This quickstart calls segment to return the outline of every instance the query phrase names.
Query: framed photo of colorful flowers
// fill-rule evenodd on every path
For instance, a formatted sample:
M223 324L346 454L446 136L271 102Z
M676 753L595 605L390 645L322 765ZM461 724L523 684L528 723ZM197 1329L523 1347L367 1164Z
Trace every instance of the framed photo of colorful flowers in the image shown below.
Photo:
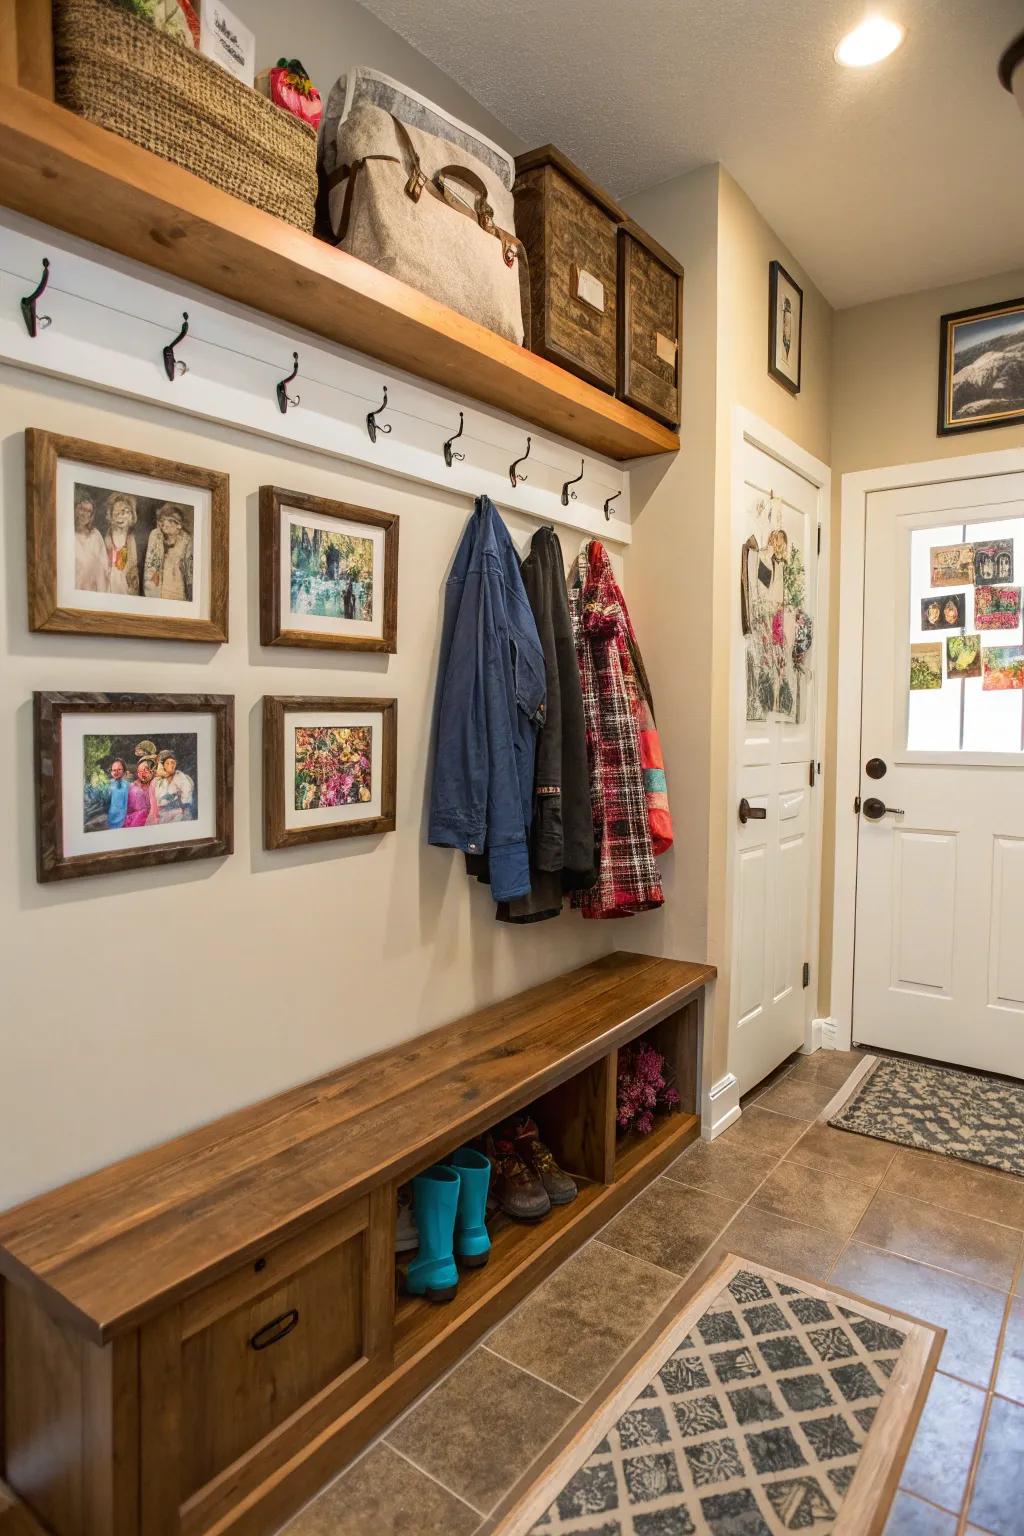
M260 609L261 643L267 645L393 653L397 650L398 562L399 518L393 514L269 486L260 487Z
M394 831L396 822L397 706L395 699L265 696L263 701L264 807L265 846L272 850L343 838Z
M123 449L30 429L26 433L26 484L29 628L33 630L220 643L228 639L229 481L226 474Z
M37 692L34 696L34 767L37 832L37 876L41 883L227 855L233 851L233 697L215 695L81 693Z

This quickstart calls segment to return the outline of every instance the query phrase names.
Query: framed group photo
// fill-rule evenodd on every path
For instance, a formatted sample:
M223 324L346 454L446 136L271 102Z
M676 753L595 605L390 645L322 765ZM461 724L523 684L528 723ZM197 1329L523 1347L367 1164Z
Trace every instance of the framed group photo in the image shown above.
M396 830L397 702L393 699L265 696L263 702L263 795L265 847L275 849Z
M233 697L220 695L79 693L34 693L34 769L37 833L37 876L46 882L227 855L233 851Z
M1024 297L1010 301L942 315L940 326L938 429L939 436L1024 423Z
M261 641L263 645L394 653L397 648L397 573L399 520L397 515L270 486L260 487L260 611Z
M26 433L26 485L29 626L30 630L221 643L228 639L229 494L226 474L30 428Z

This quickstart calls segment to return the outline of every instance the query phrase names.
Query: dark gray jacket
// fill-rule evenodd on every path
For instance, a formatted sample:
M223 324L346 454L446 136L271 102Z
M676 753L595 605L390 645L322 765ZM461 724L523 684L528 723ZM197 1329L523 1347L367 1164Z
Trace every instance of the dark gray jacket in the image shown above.
M561 912L562 892L591 885L596 873L594 827L580 676L568 604L563 555L559 540L551 527L541 527L533 537L530 552L522 566L522 578L543 651L547 686L546 718L536 745L533 812L530 836L530 895L498 907L498 918L514 922L537 921Z

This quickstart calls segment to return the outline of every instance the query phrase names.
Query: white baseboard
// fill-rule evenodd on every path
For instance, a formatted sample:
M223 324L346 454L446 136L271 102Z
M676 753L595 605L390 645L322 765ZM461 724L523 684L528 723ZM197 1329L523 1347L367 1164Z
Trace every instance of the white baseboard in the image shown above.
M739 1083L734 1074L728 1073L712 1086L705 1097L702 1120L702 1137L707 1140L713 1140L730 1126L740 1116Z
M801 1054L811 1054L822 1047L822 1022L821 1018L808 1020L805 1027L805 1037L803 1045L799 1049Z

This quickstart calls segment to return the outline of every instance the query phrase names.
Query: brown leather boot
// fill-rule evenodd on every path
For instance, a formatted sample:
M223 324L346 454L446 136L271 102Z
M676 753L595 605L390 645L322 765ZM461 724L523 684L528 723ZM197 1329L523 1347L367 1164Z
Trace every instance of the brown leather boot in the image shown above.
M530 1170L539 1178L552 1205L568 1204L578 1196L578 1187L570 1175L560 1168L550 1150L540 1139L537 1124L529 1118L519 1124L514 1139L514 1146Z
M538 1220L550 1212L551 1201L540 1178L524 1161L516 1144L509 1138L500 1136L488 1139L487 1153L492 1165L491 1191L500 1209L515 1220L527 1221Z

